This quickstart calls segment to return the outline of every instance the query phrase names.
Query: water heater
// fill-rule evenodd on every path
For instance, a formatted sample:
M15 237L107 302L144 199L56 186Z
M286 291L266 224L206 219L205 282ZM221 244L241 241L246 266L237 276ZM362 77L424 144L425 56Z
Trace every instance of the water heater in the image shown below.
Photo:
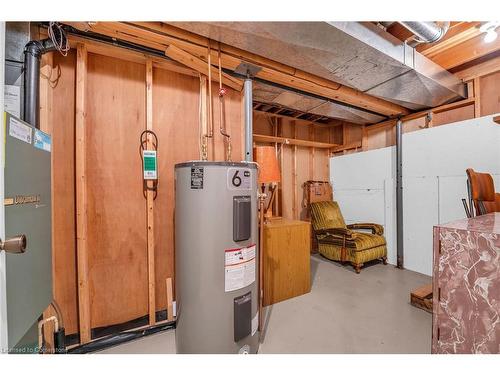
M177 314L176 345L177 353L257 353L259 340L258 323L258 256L258 223L257 216L258 196L256 163L212 162L197 161L177 164L175 170L175 254L176 263L175 276Z

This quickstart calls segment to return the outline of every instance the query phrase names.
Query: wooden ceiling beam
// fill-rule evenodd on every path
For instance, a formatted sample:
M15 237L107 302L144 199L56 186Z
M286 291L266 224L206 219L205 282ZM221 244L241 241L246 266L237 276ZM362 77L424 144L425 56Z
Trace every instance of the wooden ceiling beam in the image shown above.
M500 56L498 56L488 60L457 71L452 72L459 78L463 80L464 82L469 80L496 72L500 70ZM460 67L457 68L460 69Z
M448 70L494 52L500 50L500 38L498 38L494 41L490 43L485 43L483 40L483 34L480 34L466 41L444 51L433 57L433 61Z
M220 43L221 55L221 63L224 68L233 70L243 61L252 63L261 66L262 70L258 72L257 77L289 87L366 109L376 113L391 117L408 114L409 110L401 106L351 88L264 58ZM154 22L149 23L99 22L85 26L94 32L157 49L165 51L169 45L173 45L201 59L206 61L209 39L188 33L169 25ZM212 50L212 60L216 63L219 43L211 41ZM76 28L82 29L82 23L67 23Z
M191 68L208 77L209 71L207 63L193 55L190 54L172 44L167 47L165 51L165 55L178 62ZM227 74L223 72L221 73L222 79L222 83L234 89L234 90L241 91L243 87L243 83L242 81ZM219 70L212 66L210 68L210 73L212 77L212 80L219 82Z

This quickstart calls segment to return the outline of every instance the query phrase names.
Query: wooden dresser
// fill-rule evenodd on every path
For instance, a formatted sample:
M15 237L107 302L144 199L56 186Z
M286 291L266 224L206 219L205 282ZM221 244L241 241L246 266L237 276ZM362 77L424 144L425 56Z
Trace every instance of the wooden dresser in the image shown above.
M264 225L264 249L263 266L264 306L270 305L287 299L310 292L310 234L311 228L309 222L281 219L274 219Z

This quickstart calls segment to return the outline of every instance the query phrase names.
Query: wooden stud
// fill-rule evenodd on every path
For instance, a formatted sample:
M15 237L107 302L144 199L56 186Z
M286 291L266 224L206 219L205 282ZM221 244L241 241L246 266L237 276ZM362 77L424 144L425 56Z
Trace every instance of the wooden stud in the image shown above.
M155 289L156 285L155 280L155 246L154 223L154 191L148 189L146 195L147 217L147 245L148 281L149 320L150 325L154 325L156 322L156 308ZM153 129L153 63L151 59L148 59L146 63L146 129L152 131ZM154 150L152 135L147 135L147 150Z
M313 146L309 148L309 180L314 180L314 173L315 153L315 147ZM309 124L309 139L314 142L315 140L315 128L313 124Z
M281 176L282 181L278 183L278 194L280 201L279 209L278 214L279 216L283 216L283 177L284 165L283 167L284 159L284 151L283 149L284 145L280 143L279 156L279 164ZM277 118L278 136L282 138L283 132L283 122L281 118Z
M362 127L362 136L361 147L363 151L369 150L368 149L368 133L367 128L364 124Z
M477 118L481 117L480 97L480 79L481 78L477 77L473 79L474 93L474 100L475 98L474 105L474 117Z
M91 341L90 322L90 300L88 259L87 236L87 191L86 168L86 97L87 75L87 51L85 45L78 43L77 50L76 75L76 116L75 120L76 148L76 210L77 244L78 294L79 308L79 325L80 341L82 344Z
M293 212L293 216L296 221L298 218L298 207L297 180L297 144L293 144L293 151L292 156L293 160L292 171L293 203L292 210ZM291 126L294 138L294 141L296 141L297 135L297 129L295 121L291 121Z
M167 277L166 282L167 302L167 320L170 320L168 321L174 320L173 309L173 294L172 279Z
M48 80L46 77L50 77L52 72L53 60L53 53L48 53L42 56L42 66L40 70L40 87L39 91L40 97L40 130L52 135L52 127L51 114L52 104L52 89ZM43 326L43 335L46 347L46 353L53 353L54 345L53 336L54 330L54 323L50 321ZM50 304L43 313L43 320L55 315L53 307ZM52 238L54 238L54 218L52 214ZM54 172L51 175L51 184L54 185ZM54 200L52 196L51 202L52 206L52 212L54 212ZM52 272L54 272L54 257L52 257ZM54 284L55 282L55 278L52 279L53 290L55 290ZM52 169L53 171L53 158L51 161Z

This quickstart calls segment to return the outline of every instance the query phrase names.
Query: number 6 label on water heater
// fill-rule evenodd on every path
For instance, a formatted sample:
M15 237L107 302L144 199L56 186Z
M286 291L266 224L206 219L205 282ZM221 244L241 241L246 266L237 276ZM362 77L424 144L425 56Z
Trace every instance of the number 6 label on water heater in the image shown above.
M227 172L227 183L228 189L233 190L250 190L252 187L252 181L251 170L248 168L229 168Z

